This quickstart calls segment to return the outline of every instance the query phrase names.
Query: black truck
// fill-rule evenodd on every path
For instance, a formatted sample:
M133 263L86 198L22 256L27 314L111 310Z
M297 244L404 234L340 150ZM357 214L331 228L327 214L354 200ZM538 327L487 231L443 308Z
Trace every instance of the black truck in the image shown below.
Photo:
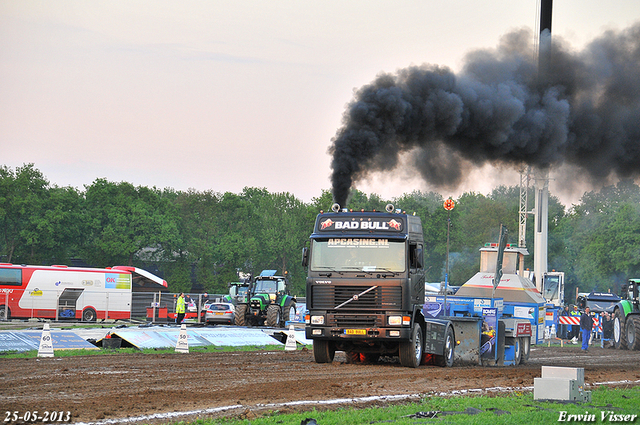
M332 212L320 213L316 219L314 231L310 238L310 246L304 248L302 261L308 272L306 283L306 303L309 311L305 318L305 337L313 340L314 359L318 363L332 363L336 351L344 351L348 362L375 361L381 356L397 356L404 367L416 367L429 359L441 366L452 366L454 357L455 335L452 323L445 319L426 319L422 310L425 299L424 242L421 221L419 217L400 212L389 204L384 212L347 211L334 204Z

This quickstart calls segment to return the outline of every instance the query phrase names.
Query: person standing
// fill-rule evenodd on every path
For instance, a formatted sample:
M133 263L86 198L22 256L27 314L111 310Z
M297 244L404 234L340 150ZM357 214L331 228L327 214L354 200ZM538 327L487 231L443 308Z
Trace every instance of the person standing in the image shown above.
M601 343L601 347L605 349L605 345L607 342L611 346L611 341L613 337L613 320L610 314L606 311L602 313L601 320L602 334Z
M185 316L186 312L186 308L185 304L184 293L181 292L177 300L176 307L176 322L179 326L181 324Z
M568 338L572 339L572 343L577 343L577 339L579 332L580 326L578 325L572 325L574 324L570 325L570 337ZM575 317L580 317L580 313L577 306L575 304L569 314L569 315Z
M586 306L585 310L580 319L580 328L582 335L582 351L588 352L589 341L590 339L593 326L593 319L590 314L590 308Z

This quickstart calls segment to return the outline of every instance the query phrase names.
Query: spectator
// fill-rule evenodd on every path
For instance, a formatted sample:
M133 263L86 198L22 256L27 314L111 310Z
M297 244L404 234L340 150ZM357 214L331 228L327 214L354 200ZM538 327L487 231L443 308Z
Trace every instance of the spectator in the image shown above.
M579 333L580 327L579 325L571 325L570 328L570 338L575 341L573 342L577 344L577 338ZM570 316L575 317L580 317L580 313L577 306L575 304L570 312Z
M176 307L176 324L181 324L184 319L186 312L184 293L181 292L177 300Z
M604 348L608 345L609 346L613 345L611 341L613 337L613 319L610 313L605 311L601 315L602 338L601 339L601 347Z
M591 316L589 307L586 307L584 312L581 317L580 322L580 328L582 335L582 351L588 352L588 348L592 330L593 326L593 319Z

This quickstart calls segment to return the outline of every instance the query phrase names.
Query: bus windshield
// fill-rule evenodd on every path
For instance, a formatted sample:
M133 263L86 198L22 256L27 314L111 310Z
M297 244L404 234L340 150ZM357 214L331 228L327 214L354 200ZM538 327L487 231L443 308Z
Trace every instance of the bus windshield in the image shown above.
M331 238L322 240L313 240L311 254L310 269L314 271L359 271L372 272L377 271L404 272L406 268L406 254L404 241L396 241L387 239L369 238Z

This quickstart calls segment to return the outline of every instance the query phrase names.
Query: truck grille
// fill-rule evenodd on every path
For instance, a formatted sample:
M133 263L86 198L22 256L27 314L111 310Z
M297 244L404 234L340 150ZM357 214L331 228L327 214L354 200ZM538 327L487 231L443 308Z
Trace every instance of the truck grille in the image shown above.
M329 315L327 324L332 327L341 327L345 328L354 327L380 327L384 325L383 320L384 316L366 315Z
M391 310L400 309L402 305L402 288L399 286L380 286L362 295L358 295L371 287L369 286L331 286L319 285L312 288L312 308L316 309L333 310L337 306L351 299L352 300L337 311L356 310ZM358 296L357 300L353 300L354 296Z

